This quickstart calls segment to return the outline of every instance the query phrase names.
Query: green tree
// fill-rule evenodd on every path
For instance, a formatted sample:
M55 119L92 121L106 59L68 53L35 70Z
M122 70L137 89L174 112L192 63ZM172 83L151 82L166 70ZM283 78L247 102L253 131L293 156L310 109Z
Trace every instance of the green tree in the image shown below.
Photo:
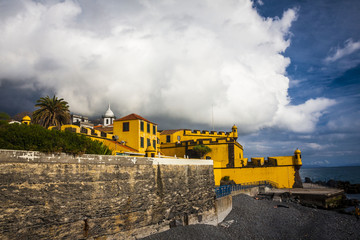
M39 151L49 153L53 153L62 152L75 155L90 154L111 155L112 151L104 144L98 141L94 141L84 135L66 131L49 130L37 125L13 124L0 124L0 149L26 150L31 151Z
M35 110L33 114L33 122L38 124L46 128L50 126L55 126L59 127L64 124L70 123L70 115L69 106L67 102L62 98L58 99L54 94L53 99L48 96L40 98L35 106L40 108Z
M4 112L0 112L0 120L10 120L10 116L6 113Z
M198 145L194 146L192 150L197 156L201 158L207 154L207 153L211 152L211 148L205 145L199 144L201 145Z
M0 112L0 125L2 125L7 124L10 119L10 117L7 113L3 112Z

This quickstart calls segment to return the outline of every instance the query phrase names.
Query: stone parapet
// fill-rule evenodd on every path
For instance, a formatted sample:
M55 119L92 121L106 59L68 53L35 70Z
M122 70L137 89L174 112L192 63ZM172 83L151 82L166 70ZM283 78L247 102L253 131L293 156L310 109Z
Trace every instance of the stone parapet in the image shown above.
M135 157L88 155L76 156L62 154L48 154L26 151L0 150L0 232L0 239L134 239L169 229L174 223L189 224L210 222L216 220L213 165L211 160L139 158Z

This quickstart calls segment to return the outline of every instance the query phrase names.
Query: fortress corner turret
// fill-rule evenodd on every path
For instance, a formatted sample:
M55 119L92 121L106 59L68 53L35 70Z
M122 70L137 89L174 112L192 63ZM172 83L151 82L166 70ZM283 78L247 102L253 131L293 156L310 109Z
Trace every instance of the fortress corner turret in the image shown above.
M155 157L156 151L152 146L148 146L145 152L145 156L148 157Z
M301 155L301 151L298 149L296 149L294 153L295 156L294 161L294 165L301 166L302 164Z
M31 118L30 117L26 115L26 116L23 117L21 123L23 124L30 125L31 121Z
M232 128L232 131L233 137L236 141L238 137L238 135L237 126L234 124Z

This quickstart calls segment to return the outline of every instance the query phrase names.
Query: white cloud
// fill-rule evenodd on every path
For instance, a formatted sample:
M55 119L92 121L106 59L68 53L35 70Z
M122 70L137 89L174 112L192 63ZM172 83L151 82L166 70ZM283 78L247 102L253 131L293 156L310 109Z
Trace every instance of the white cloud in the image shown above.
M298 106L290 105L288 97L289 79L285 76L290 60L282 55L290 43L290 26L297 16L297 10L291 9L284 12L282 18L263 18L257 13L250 0L199 1L104 1L100 4L95 1L53 1L45 3L26 0L13 2L21 6L11 15L0 15L0 79L9 79L15 82L27 80L30 86L36 85L55 90L58 96L65 98L69 103L72 111L87 115L100 115L106 110L107 102L111 102L113 110L117 115L135 112L149 117L159 115L175 118L181 118L193 123L210 124L213 104L215 124L220 127L238 124L240 131L250 132L269 126L278 126L298 132L313 130L323 110L333 103L330 99L314 99Z
M333 53L324 60L327 62L334 62L342 58L351 54L360 49L360 41L355 42L350 38L344 42L344 47L342 48L338 47L333 49L332 50Z
M308 143L305 145L309 148L316 150L321 150L326 148L328 146L321 145L317 143Z
M281 127L290 130L294 132L311 132L315 130L316 124L322 115L324 110L336 103L334 100L323 98L316 99L311 99L302 104L296 106L292 105L286 105L280 106L274 118L273 125Z
M260 6L264 5L263 1L261 0L257 0L257 4L261 5Z

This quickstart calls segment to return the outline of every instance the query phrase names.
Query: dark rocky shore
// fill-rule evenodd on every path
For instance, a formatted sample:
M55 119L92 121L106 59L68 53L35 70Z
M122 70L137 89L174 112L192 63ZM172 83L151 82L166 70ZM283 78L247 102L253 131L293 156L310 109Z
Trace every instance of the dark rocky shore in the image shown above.
M177 239L225 239L305 239L360 239L360 222L352 215L342 214L332 211L305 207L292 202L282 203L270 200L257 200L252 197L244 195L233 196L233 209L223 222L217 226L203 225L196 225L176 227L164 232L150 236L144 239L160 240Z
M306 177L305 178L305 183L310 183L328 187L341 189L344 190L345 193L352 194L359 194L360 192L360 184L356 183L350 183L349 181L345 181L335 180L331 179L327 181L319 181L313 182L310 178Z

